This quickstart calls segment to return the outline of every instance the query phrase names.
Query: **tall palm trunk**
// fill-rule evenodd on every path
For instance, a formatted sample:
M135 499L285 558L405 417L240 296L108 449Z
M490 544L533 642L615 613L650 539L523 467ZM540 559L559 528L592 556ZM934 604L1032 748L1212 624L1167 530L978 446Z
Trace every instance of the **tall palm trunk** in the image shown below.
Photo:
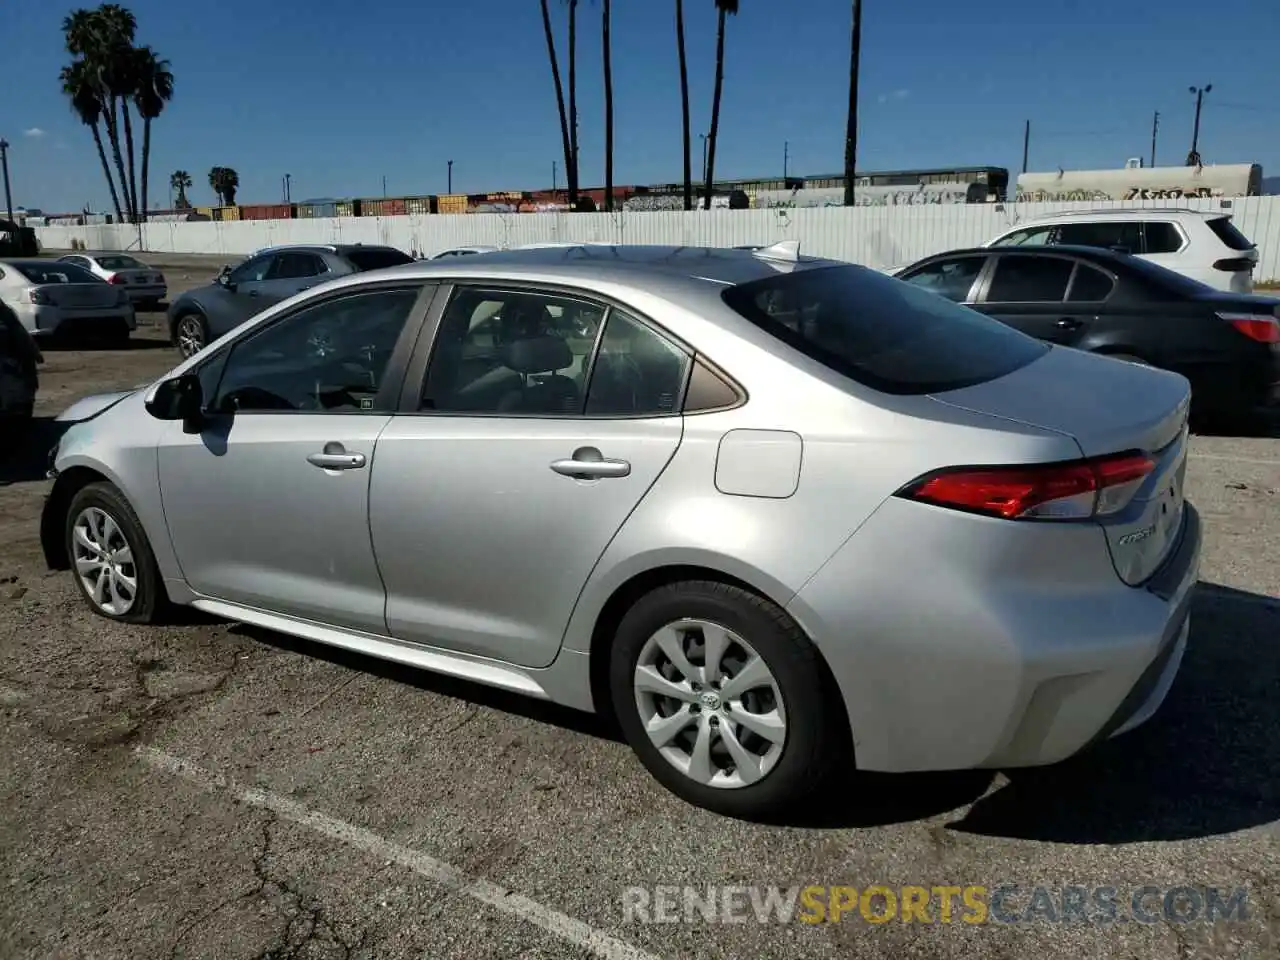
M548 52L553 78L561 132L566 174L566 178L571 178L572 165L571 161L572 149L567 119L564 92L557 56L547 0L541 0L541 10Z
M610 26L611 14L611 0L603 0L602 25L603 65L605 110L605 212L613 212L613 97Z
M716 148L724 69L724 49L726 18L726 11L720 8L718 15L715 74L711 120L707 141L707 164L705 179L704 209L710 210L712 203L712 189Z
M686 53L683 8L683 0L676 0L676 26L682 108L683 158L683 179L684 207L686 211L693 209L692 172L691 167L691 128L688 71Z
M100 130L95 121L90 127L103 170L109 185L112 203L115 211L117 222L123 221L123 213L105 149Z
M577 0L568 0L569 8L568 41L568 91L571 157L569 172L569 197L571 208L576 210L580 183L579 176L578 114L576 103L576 22Z
M853 206L855 202L858 90L859 70L861 21L860 0L852 0L852 16L849 94L847 113L844 165L844 195L843 202L845 206Z
M141 197L140 214L143 222L147 220L148 202L148 191L149 157L151 141L151 117L144 117L143 141L141 159Z
M132 222L133 208L130 199L128 184L120 142L119 130L116 113L117 97L107 97L104 101L103 115L112 152L116 170L119 176L120 192L123 197L124 205L124 212Z
M123 120L129 180L128 190L130 197L130 205L133 213L132 222L138 222L138 196L135 161L135 153L131 117L128 100L122 97L120 104Z

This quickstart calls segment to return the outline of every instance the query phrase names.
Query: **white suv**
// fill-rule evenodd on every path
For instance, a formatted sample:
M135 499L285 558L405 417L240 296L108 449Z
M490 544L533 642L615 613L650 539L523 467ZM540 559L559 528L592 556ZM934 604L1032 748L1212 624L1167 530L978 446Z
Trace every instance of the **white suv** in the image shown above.
M1141 208L1081 211L1066 211L1025 221L987 242L984 246L1052 245L1061 244L1088 246L1123 250L1221 290L1246 294L1253 291L1253 273L1259 258L1256 246L1233 225L1229 214L1178 209Z

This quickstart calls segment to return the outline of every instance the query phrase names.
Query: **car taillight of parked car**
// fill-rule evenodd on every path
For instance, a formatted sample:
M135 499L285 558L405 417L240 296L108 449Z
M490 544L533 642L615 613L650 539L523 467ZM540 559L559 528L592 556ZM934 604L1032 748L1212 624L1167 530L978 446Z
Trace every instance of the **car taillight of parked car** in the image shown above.
M1015 520L1077 520L1112 515L1127 506L1157 464L1144 453L1136 451L1077 462L1034 465L957 468L936 472L917 481L900 491L898 496L934 505L987 516Z
M1262 314L1226 313L1217 313L1219 318L1230 323L1240 332L1251 339L1266 344L1275 344L1280 343L1280 323L1275 316L1270 316Z
M123 285L127 283L126 279L120 274L112 274L108 279L108 283L112 285Z
M28 299L31 304L36 305L51 305L52 302L47 293L39 288L33 288L28 291Z

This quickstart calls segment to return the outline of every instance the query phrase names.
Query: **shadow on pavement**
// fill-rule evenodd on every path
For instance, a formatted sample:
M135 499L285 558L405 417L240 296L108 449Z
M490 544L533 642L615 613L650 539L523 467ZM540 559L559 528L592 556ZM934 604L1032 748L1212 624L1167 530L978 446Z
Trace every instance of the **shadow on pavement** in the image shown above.
M1280 642L1280 600L1202 582L1193 603L1191 637L1182 668L1164 706L1148 724L1054 767L1008 772L1011 783L975 804L963 818L949 825L952 829L981 835L1080 844L1112 844L1207 837L1272 823L1280 818L1280 736Z

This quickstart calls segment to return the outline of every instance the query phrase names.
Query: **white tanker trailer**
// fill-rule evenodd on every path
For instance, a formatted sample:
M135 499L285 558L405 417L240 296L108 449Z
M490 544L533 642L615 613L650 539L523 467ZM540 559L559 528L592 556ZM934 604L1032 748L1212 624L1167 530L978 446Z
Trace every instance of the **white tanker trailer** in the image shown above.
M1021 202L1054 201L1083 201L1237 197L1254 196L1262 194L1262 167L1257 164L1227 164L1223 165L1153 167L1082 171L1060 171L1048 173L1022 173L1016 180L1016 199Z

